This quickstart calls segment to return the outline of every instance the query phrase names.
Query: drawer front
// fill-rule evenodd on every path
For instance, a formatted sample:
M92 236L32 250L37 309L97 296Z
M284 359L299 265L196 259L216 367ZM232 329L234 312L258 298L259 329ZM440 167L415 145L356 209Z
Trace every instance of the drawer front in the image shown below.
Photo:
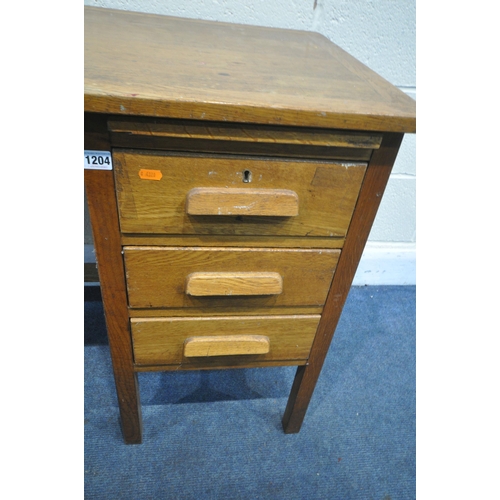
M214 235L281 236L303 237L307 236L345 238L366 168L366 163L346 163L280 160L268 158L253 158L193 156L177 156L151 152L115 150L113 154L121 231L130 234Z
M262 308L282 306L322 306L325 301L339 256L340 250L270 249L249 248L159 247L135 247L124 247L124 255L130 308L229 308Z
M135 364L143 365L191 365L193 368L242 364L246 366L252 363L279 362L293 364L301 364L307 360L320 318L319 314L302 316L249 316L212 318L214 317L178 318L132 318L131 323Z

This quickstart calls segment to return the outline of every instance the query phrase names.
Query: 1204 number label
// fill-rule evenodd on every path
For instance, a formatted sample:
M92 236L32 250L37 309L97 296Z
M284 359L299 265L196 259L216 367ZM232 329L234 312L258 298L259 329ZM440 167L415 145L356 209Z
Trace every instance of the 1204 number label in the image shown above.
M84 168L87 169L112 170L112 160L111 153L106 151L94 151L84 150Z

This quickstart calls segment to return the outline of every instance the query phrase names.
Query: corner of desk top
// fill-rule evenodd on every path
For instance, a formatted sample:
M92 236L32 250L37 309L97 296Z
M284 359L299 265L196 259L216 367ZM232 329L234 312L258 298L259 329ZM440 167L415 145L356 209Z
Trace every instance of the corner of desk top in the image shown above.
M85 110L90 112L162 118L337 129L411 133L416 133L415 101L320 33L245 25L237 25L91 7L86 6L85 35ZM269 79L269 67L278 72L279 78ZM151 50L156 51L160 64L155 64ZM202 60L199 47L204 47ZM103 46L112 47L106 51L101 50ZM186 60L193 60L194 64L186 64Z

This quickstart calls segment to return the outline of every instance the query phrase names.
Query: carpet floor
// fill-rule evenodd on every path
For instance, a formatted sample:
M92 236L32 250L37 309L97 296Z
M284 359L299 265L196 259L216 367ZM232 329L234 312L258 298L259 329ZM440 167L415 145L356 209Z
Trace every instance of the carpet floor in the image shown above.
M281 421L295 372L295 367L187 372L141 373L139 377L144 432L142 445L124 445L121 434L117 404L101 301L91 295L85 302L85 476L85 499L193 499L291 499L350 499L403 500L416 498L416 385L415 378L416 286L381 286L377 287L352 287L300 433L287 436L282 432Z

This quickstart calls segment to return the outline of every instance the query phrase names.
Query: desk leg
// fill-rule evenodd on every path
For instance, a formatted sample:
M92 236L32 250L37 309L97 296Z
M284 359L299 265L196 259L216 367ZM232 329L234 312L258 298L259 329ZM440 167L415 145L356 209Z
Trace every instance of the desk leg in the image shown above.
M123 263L113 172L102 170L85 170L85 184L91 221L102 296L112 361L124 440L128 444L139 444L142 440L142 423L137 376L134 370L132 344L129 326L125 278Z
M389 133L384 135L380 149L375 150L369 163L355 209L327 299L313 344L307 365L298 367L282 422L285 433L295 433L299 432L338 322L379 206L402 140L403 134Z

